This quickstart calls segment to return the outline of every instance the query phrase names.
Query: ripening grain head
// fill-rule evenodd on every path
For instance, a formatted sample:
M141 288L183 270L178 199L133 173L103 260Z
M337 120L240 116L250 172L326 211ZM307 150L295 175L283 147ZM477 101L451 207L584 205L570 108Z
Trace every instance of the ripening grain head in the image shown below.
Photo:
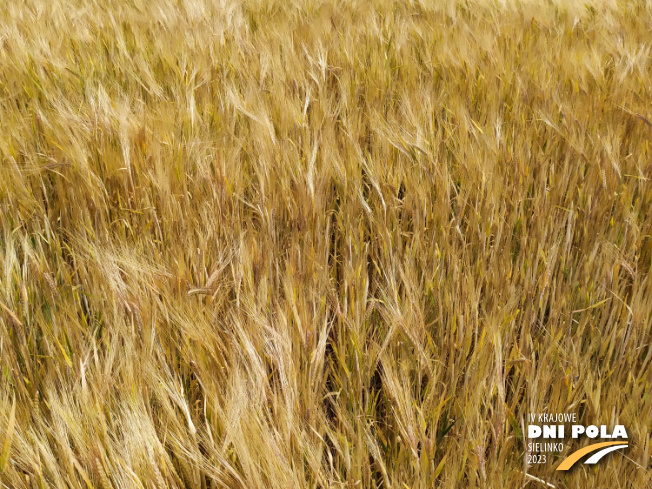
M649 29L652 12L643 2L389 2L198 0L108 1L9 1L0 7L0 482L6 487L137 488L524 487L527 472L557 487L642 487L648 484L651 337L652 192ZM555 473L553 465L525 467L523 434L527 412L576 412L580 421L627 424L630 444L626 458L616 453L595 469Z

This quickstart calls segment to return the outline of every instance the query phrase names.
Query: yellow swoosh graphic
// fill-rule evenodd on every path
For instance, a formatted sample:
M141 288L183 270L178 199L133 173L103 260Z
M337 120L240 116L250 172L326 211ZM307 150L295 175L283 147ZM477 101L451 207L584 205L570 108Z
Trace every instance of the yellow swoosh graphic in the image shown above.
M620 441L618 442L606 442L594 444L590 445L579 450L573 453L568 457L557 467L556 471L565 471L569 469L580 459L584 456L590 453L605 447L616 445L621 445L625 442Z

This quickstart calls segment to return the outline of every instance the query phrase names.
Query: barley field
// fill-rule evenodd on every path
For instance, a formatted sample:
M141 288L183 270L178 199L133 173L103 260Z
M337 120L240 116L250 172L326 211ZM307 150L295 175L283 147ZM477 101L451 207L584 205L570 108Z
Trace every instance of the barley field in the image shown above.
M649 142L652 135L652 5L645 1L207 0L6 0L0 4L0 484L2 488L292 489L309 488L651 488L652 368L652 163ZM528 463L528 413L575 413L582 424L625 425L630 446L593 465L578 464L567 472L555 471L558 462L590 440L570 440L544 464Z

